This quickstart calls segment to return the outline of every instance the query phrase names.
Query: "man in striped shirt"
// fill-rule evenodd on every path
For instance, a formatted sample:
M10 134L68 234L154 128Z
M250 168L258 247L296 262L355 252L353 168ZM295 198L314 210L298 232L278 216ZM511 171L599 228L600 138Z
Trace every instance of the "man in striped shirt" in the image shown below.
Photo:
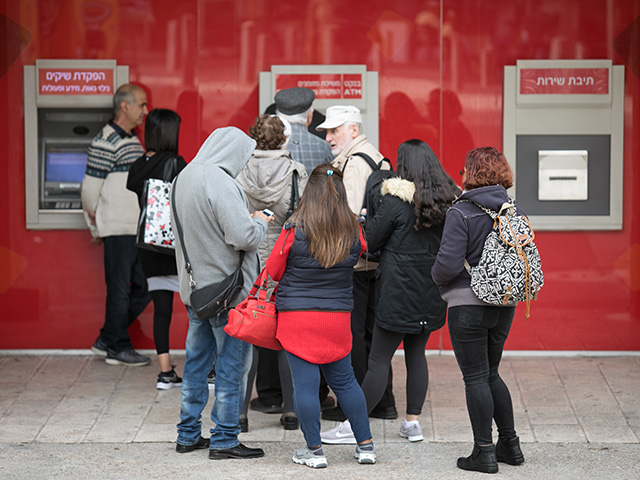
M134 350L127 329L149 303L150 299L146 281L139 262L135 236L139 214L138 200L134 193L125 188L129 169L134 161L144 154L144 150L134 131L143 121L148 112L146 95L143 89L135 85L126 84L119 87L114 96L114 118L106 124L93 140L88 150L87 167L81 190L81 197L86 220L95 244L104 244L104 264L107 293L104 325L91 349L95 354L106 357L106 363L112 365L142 366L149 364L150 358L139 354Z

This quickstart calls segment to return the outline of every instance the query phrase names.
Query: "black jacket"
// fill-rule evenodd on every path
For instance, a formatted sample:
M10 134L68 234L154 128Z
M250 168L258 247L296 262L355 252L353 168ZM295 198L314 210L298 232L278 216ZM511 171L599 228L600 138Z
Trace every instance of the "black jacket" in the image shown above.
M510 201L506 189L500 185L493 185L466 191L455 201L447 213L441 247L432 271L433 278L440 287L440 291L445 297L449 297L452 290L470 288L470 276L465 269L464 264L465 257L471 267L476 266L480 259L486 238L491 230L493 223L492 218L472 203L461 201L467 199L492 210L499 211L503 203ZM524 214L518 206L518 212Z
M414 211L413 196L415 189L414 183L400 178L393 178L385 181L382 186L382 202L374 218L368 221L366 227L368 247L370 251L382 250L380 264L376 270L377 292L376 323L382 328L397 332L415 334L437 330L444 325L446 313L446 304L441 298L437 288L431 277L431 270L439 248L442 231L442 225L414 230L416 219Z
M165 163L177 155L172 152L158 152L149 158L145 155L140 157L132 164L128 175L127 184L127 188L137 194L140 206L142 211L144 199L143 199L145 182L149 178L163 179L164 171ZM143 271L147 278L155 276L177 275L176 261L175 256L161 253L157 253L149 250L139 249L140 260ZM181 156L177 156L178 162L177 161L178 172L186 167L186 163ZM169 181L173 179L164 179L165 181Z

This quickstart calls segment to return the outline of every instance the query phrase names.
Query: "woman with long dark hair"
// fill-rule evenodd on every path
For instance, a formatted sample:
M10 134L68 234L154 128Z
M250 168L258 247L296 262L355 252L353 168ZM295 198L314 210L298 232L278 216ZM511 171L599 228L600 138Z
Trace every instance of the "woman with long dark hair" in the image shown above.
M446 307L430 274L440 243L446 212L459 190L451 178L443 169L435 154L425 142L416 139L406 141L398 147L397 169L398 177L385 180L382 185L382 201L373 219L367 220L366 230L369 251L381 251L380 263L376 271L377 290L376 322L374 328L367 372L362 387L370 413L383 395L392 358L399 345L403 341L407 376L406 382L407 414L400 428L400 435L412 442L424 440L418 419L425 401L428 384L428 369L425 353L425 347L431 333L445 325ZM322 434L323 443L354 443L350 435L351 425L345 422L330 431Z
M296 451L292 458L294 462L314 468L327 467L327 461L322 449L320 434L320 411L319 389L321 372L336 395L347 417L351 422L357 443L355 457L359 463L375 463L376 459L366 409L365 399L354 375L350 358L351 344L350 313L353 308L353 267L366 247L357 219L349 207L341 173L327 163L315 168L310 176L299 206L285 225L266 264L268 274L279 283L276 298L278 314L277 337L287 354L294 384L294 405L307 446Z
M143 271L146 277L154 306L153 335L160 366L156 387L161 390L181 386L182 379L177 375L171 362L169 351L169 330L172 314L174 292L179 292L179 287L175 257L170 250L167 255L139 248L140 259ZM127 188L137 194L142 208L145 201L144 194L145 181L154 178L170 181L187 165L184 159L177 154L180 122L180 117L176 112L166 109L153 109L146 117L144 138L146 153L133 163L128 173ZM175 162L175 170L166 177L166 167L169 162Z
M465 259L472 268L479 263L486 237L492 229L493 221L479 206L497 211L509 200L507 189L513 185L513 176L505 156L492 146L472 149L466 154L465 167L462 180L464 191L448 212L440 250L432 270L433 279L438 283L442 296L448 303L448 327L456 359L463 375L468 411L473 431L474 447L471 456L457 459L457 466L462 469L487 473L498 473L498 461L516 465L523 463L524 459L515 430L512 401L508 387L500 377L498 370L504 346L510 330L516 306L496 306L485 303L476 297L470 285L470 276L465 268ZM494 447L492 438L492 423L494 419L498 429L498 441Z

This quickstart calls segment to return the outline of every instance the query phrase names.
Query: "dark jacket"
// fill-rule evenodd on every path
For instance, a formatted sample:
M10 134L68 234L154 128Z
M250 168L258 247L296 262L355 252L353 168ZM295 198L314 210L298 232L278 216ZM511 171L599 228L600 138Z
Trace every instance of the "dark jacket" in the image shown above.
M349 256L345 260L330 268L324 268L309 254L306 239L302 228L295 228L295 237L288 256L286 269L278 285L276 304L278 311L318 310L323 311L353 311L353 268L360 256L361 248L359 229L355 234ZM287 223L283 229L288 230L294 225Z
M487 305L474 297L470 287L470 277L464 266L465 257L471 267L476 266L480 259L486 238L492 228L493 222L490 216L473 204L461 200L469 200L496 211L500 210L502 204L510 201L506 189L500 185L494 185L466 191L455 201L447 213L442 240L435 264L431 271L433 279L439 286L442 296L449 301L449 306L468 304Z
M382 250L379 266L376 270L377 292L376 323L382 328L397 332L415 334L437 330L444 325L446 313L446 304L441 298L437 288L431 278L431 272L438 250L442 233L442 225L414 230L416 219L414 211L413 196L416 188L413 183L400 178L393 178L382 182L382 202L374 218L367 222L366 229L368 246L370 251Z
M141 211L144 205L145 198L143 198L145 182L148 179L153 178L162 179L166 181L170 181L174 178L164 179L163 176L166 163L176 156L173 152L158 152L149 158L145 155L138 158L132 165L129 171L127 182L127 188L137 194ZM174 255L159 253L143 249L139 249L139 254L142 268L144 273L147 278L155 276L177 275L176 261ZM179 172L186 167L186 163L181 156L177 156L177 171Z

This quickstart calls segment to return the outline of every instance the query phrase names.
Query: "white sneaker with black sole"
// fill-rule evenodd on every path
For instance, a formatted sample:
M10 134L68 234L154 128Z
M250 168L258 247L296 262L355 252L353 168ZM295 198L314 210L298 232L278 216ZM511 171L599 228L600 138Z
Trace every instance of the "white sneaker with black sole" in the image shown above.
M321 439L322 443L327 444L355 444L357 443L353 432L351 428L349 420L346 420L333 429L327 432L321 432Z

